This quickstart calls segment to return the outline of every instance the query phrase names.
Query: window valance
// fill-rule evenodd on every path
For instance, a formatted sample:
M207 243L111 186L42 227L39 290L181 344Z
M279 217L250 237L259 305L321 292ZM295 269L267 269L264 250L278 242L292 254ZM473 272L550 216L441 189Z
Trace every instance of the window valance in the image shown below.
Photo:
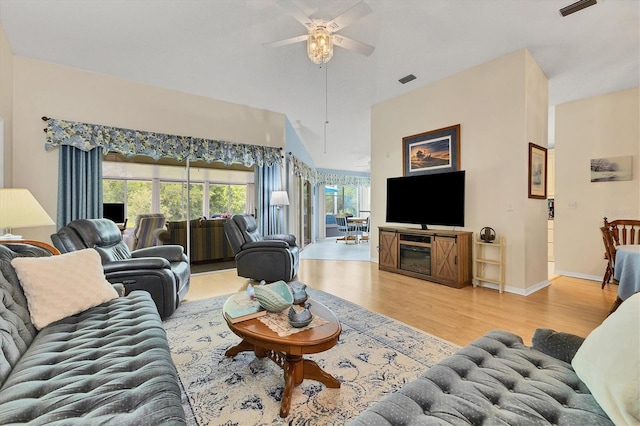
M344 186L366 187L370 186L370 177L340 174L336 173L332 173L322 172L318 171L317 174L318 179L317 183L321 185Z
M171 158L181 161L188 159L192 161L201 160L208 162L219 161L228 166L234 163L239 163L249 167L254 165L263 166L282 165L281 149L276 147L243 144L185 136L171 135L167 134L70 121L51 118L42 118L47 121L45 149L49 150L61 145L68 145L85 151L89 151L95 148L100 148L105 152L117 152L129 157L139 155L148 156L156 160L163 158Z
M327 185L346 186L365 187L370 186L370 176L360 176L344 174L332 172L324 172L318 171L305 163L289 152L288 156L291 169L294 175L303 178L313 184Z
M309 181L311 184L315 184L317 181L317 172L316 170L299 159L291 153L289 153L289 158L290 166L294 175L300 177L305 180Z

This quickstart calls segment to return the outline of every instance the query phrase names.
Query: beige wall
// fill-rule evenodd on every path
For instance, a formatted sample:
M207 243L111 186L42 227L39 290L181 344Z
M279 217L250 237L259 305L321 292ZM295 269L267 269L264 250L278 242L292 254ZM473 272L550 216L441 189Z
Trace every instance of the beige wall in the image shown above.
M44 151L45 135L43 131L46 124L41 120L42 116L173 134L185 135L259 145L285 147L285 116L281 114L141 84L108 76L21 57L14 57L14 87L13 130L15 139L13 157L13 186L29 188L54 220L56 216L57 194L58 150ZM56 231L54 226L20 230L25 237L49 241L49 235Z
M13 123L13 53L9 44L2 26L0 26L0 187L7 187L11 186L12 157Z
M372 165L371 170L372 226L374 230L385 223L386 178L402 175L402 137L457 124L461 124L461 169L467 170L465 230L477 232L484 226L491 226L499 234L506 235L506 291L527 294L547 284L546 201L527 199L528 143L533 142L544 147L547 143L548 81L528 51L523 49L428 85L416 89L402 96L381 103L372 107ZM377 260L378 235L376 230L372 234L371 257ZM417 199L416 208L423 204Z
M554 236L556 272L566 275L601 280L606 266L603 256L604 249L599 229L605 216L611 220L624 218L640 219L640 88L636 88L560 105L555 107L556 121L555 139L556 171ZM590 159L616 156L633 156L633 180L616 182L590 182Z

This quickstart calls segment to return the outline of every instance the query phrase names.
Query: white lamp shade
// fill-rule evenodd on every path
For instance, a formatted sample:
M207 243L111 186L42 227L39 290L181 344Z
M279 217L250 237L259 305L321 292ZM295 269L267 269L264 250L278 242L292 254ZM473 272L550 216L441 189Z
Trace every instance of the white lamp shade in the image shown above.
M29 190L21 188L0 188L0 229L13 228L35 227L40 226L55 225L55 223L33 196Z
M288 195L286 191L273 191L271 196L270 205L277 206L282 206L291 204L289 202Z

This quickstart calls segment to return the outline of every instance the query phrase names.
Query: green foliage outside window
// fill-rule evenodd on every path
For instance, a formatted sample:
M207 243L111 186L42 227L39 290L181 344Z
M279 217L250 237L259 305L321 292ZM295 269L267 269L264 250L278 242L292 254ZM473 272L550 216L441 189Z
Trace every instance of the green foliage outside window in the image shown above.
M128 220L128 226L134 226L135 219L138 214L151 213L151 205L152 183L145 181L127 181L126 188L127 188L126 195L126 213Z
M108 179L103 179L103 203L125 203L126 216L129 220L126 226L133 227L136 215L152 212L152 199L153 185L151 181L143 181ZM245 212L246 204L246 185L209 184L209 209L210 215L223 213L240 214ZM160 204L160 213L164 214L168 221L185 220L187 215L187 185L183 182L160 182L159 194ZM204 183L191 183L190 188L190 213L191 219L197 218L204 215Z
M187 215L187 187L186 183L169 183L161 182L160 187L160 212L165 215L168 221L172 221L185 220ZM190 199L190 213L191 219L197 218L203 215L203 201L204 184L191 184L189 197Z
M235 214L240 214L245 213L246 207L246 186L242 185L212 184L209 187L209 207L211 215L228 213Z

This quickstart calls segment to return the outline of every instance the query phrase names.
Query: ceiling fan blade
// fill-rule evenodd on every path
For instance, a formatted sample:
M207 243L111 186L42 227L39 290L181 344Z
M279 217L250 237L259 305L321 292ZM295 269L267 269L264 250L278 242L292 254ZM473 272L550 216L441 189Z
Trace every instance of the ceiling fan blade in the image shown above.
M289 12L292 16L309 30L315 27L311 18L308 17L298 6L294 4L292 0L277 0L276 3L281 7Z
M302 36L298 36L281 40L277 41L269 42L263 44L264 47L273 48L282 46L292 44L299 42L306 41L308 37L308 35L300 35Z
M372 12L372 10L364 1L360 1L353 6L349 9L337 17L327 23L326 27L332 32L336 32L344 28L353 22Z
M375 49L375 47L359 41L354 40L350 38L337 34L333 34L333 42L334 44L343 48L357 52L366 56L371 55Z

